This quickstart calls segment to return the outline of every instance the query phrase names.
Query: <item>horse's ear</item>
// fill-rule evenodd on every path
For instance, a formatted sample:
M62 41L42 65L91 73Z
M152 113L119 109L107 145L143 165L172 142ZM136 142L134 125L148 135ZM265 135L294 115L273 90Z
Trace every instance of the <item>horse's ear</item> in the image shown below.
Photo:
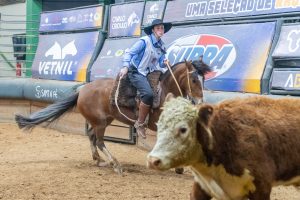
M189 61L185 60L185 63L189 71L192 71L193 69L192 60Z
M165 99L165 102L167 102L176 97L174 95L173 93L168 93Z
M187 65L190 65L192 62L192 60L187 61L185 58L184 61Z

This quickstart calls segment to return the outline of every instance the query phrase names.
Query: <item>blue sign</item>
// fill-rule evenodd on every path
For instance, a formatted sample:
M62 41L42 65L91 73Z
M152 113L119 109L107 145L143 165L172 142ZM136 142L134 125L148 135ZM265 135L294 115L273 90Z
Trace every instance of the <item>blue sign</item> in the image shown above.
M62 80L79 81L83 82L86 81L86 71L91 57L96 45L98 37L98 31L90 32L70 34L62 34L40 35L38 47L32 67L32 78L51 79Z
M40 24L39 31L42 32L65 31L84 29L91 29L100 28L102 27L103 13L103 6L99 5L95 6L82 8L79 9L67 10L56 11L52 12L46 12L41 14Z
M137 3L122 4L112 5L111 8L110 12L109 31L109 37L113 37L134 36L140 36L141 34L141 25L144 6L144 2L135 2Z
M285 25L287 26L282 26L282 27L279 40L272 56L276 58L300 58L300 25Z
M300 12L300 1L284 0L183 0L178 0L174 1L168 1L164 17L164 21L171 22L179 22L193 20L202 20L218 18L230 18L246 16L250 16L265 15L283 13Z
M164 8L166 3L166 1L147 1L145 7L145 9L143 19L143 26L147 26L147 25L151 24L154 19L162 19L163 15Z
M245 92L260 93L260 83L269 52L275 29L275 23L270 22L268 23L245 24L231 25L207 26L184 27L180 28L175 27L170 30L163 38L166 44L169 44L167 51L167 57L172 64L185 60L196 60L203 55L203 60L212 67L213 71L206 76L206 87L211 90L234 91Z
M300 68L296 68L298 69L274 69L271 84L271 89L274 90L290 90L288 91L299 90L300 92Z
M91 75L90 79L91 81L102 78L115 78L118 73L120 69L123 65L122 64L123 56L126 50L130 48L138 39L136 38L125 38L123 39L108 39L106 40L102 49L99 55L93 65L91 69Z

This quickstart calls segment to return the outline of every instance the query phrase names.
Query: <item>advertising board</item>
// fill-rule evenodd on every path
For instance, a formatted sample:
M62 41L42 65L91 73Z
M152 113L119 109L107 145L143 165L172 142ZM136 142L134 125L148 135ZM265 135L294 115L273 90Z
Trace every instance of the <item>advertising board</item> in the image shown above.
M300 12L300 1L296 0L231 0L175 0L173 1L168 1L164 17L164 21L169 22L180 22L192 20L202 20L226 18L245 17L257 16L261 15L280 14L288 13L290 16L293 12L296 14Z
M275 27L275 23L271 22L266 23L244 24L211 26L177 27L170 30L164 37L165 44L168 44L167 57L172 64L185 60L195 60L202 56L204 61L211 66L213 71L207 75L205 84L206 88L213 90L247 92L260 93L261 80L273 38Z
M141 26L144 7L144 2L136 2L134 3L120 4L112 5L110 10L109 31L109 37L116 37L135 36L140 36L141 32Z
M122 61L124 53L125 53L126 49L130 48L138 39L136 38L125 38L121 39L108 39L106 40L102 49L99 55L93 65L91 69L91 73L90 80L92 81L101 78L115 78L118 73L120 69L123 65Z
M63 31L78 30L85 29L100 28L102 27L103 15L103 7L102 5L98 5L96 6L88 7L69 10L64 10L49 12L41 13L39 32L43 32Z
M97 42L98 36L98 30L93 32L76 33L68 34L62 34L40 35L38 47L32 67L32 78L49 79L61 80L80 81L86 81L86 70L93 52L95 48Z

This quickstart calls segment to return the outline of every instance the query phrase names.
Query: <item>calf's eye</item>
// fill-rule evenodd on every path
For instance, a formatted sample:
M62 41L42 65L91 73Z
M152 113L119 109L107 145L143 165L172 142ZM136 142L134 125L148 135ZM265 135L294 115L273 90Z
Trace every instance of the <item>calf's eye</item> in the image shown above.
M181 133L182 134L186 133L187 129L188 128L182 127L179 129L180 134Z

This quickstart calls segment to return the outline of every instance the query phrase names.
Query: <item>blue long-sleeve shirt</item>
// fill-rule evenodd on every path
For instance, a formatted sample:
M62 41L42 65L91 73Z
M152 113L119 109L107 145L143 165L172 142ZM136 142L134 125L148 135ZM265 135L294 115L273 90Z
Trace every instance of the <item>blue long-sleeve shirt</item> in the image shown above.
M138 67L144 55L146 44L144 40L143 39L139 39L130 49L130 50L125 52L123 59L123 66L129 68L130 65L132 65L136 67ZM150 36L152 44L155 48L157 51L161 51L162 48L164 52L165 51L162 40L157 40L155 36L152 33ZM162 68L165 68L164 59L165 61L165 53L163 53L158 59L159 66Z

